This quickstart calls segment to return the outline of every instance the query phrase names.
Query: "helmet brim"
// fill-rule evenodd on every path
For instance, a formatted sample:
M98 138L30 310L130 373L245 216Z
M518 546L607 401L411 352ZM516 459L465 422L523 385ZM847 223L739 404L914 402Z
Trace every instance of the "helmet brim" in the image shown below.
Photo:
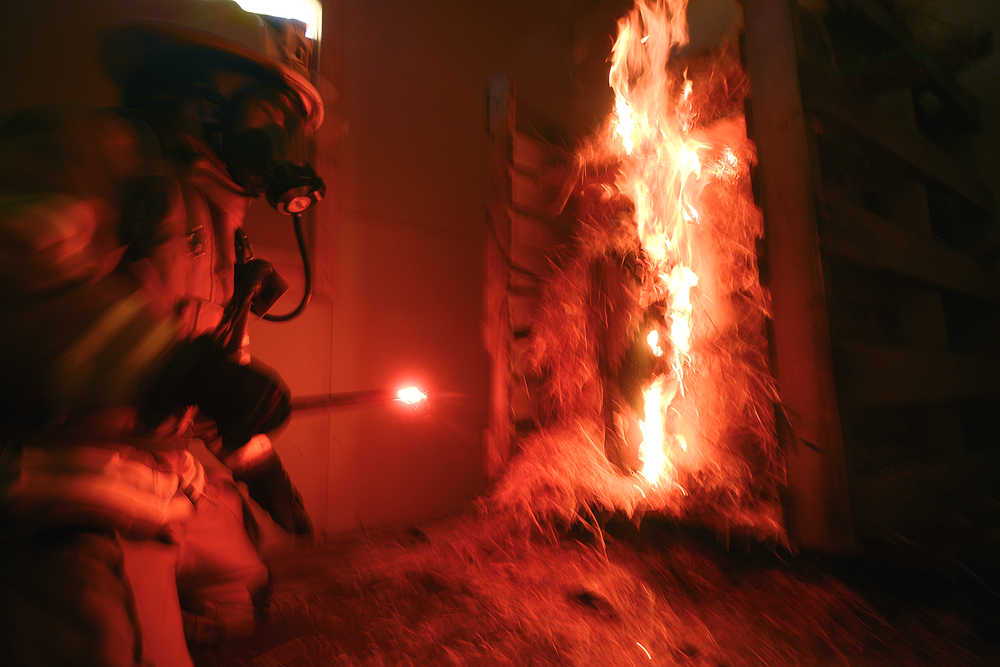
M252 51L240 43L224 39L214 34L165 23L150 22L116 29L104 34L101 45L101 58L112 79L122 87L143 69L152 65L175 66L179 61L191 62L192 58L206 67L223 65L266 76L275 77L297 96L304 113L304 128L307 134L315 133L324 120L324 102L319 92L306 75L289 66Z

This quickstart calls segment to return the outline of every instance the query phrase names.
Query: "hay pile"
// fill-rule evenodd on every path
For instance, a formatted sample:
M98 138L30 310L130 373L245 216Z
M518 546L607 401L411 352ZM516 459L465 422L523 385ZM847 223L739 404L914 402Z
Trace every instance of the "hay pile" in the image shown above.
M497 523L476 518L388 539L364 540L286 557L274 564L275 587L271 618L253 637L196 653L198 667L232 666L281 667L344 665L664 665L975 664L980 647L968 622L949 611L923 607L897 607L876 611L859 593L833 577L817 571L795 571L773 556L723 551L709 542L693 540L661 526L662 534L608 536L603 549L586 538L543 539L537 533L511 532Z
M748 86L733 43L710 56L671 64L666 100L675 98L690 80L694 123L683 135L700 145L701 175L692 181L701 217L678 237L693 251L690 261L700 280L691 293L694 314L691 352L681 390L664 418L679 423L691 447L670 441L665 481L651 485L634 473L637 422L642 418L641 392L665 366L650 355L644 337L652 322L669 322L660 272L640 243L635 204L622 180L643 169L641 150L663 155L657 146L641 148L627 159L610 148L611 121L578 150L580 180L569 206L578 223L572 242L553 257L555 272L543 288L540 310L532 329L529 355L542 414L540 428L519 443L519 452L485 505L495 514L510 510L527 524L587 522L594 512L620 512L632 518L649 512L700 521L720 532L744 531L766 540L785 541L778 493L784 481L784 462L775 437L775 405L780 401L768 365L765 330L770 300L758 277L757 244L763 232L761 216L753 201L749 177L756 153L746 134L742 112Z

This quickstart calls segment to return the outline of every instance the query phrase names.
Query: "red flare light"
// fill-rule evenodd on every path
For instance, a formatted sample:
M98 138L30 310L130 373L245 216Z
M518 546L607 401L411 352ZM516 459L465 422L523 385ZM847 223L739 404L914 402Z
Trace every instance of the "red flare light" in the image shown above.
M410 405L415 405L423 402L427 400L427 395L416 386L408 386L399 389L396 393L397 401Z

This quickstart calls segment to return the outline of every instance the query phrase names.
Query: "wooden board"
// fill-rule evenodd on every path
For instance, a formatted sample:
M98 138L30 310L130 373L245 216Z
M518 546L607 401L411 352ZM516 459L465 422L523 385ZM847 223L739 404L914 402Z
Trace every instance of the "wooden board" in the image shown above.
M869 212L851 201L843 194L828 189L824 193L824 205L819 210L828 223L823 226L821 240L824 251L870 268L884 269L937 286L972 295L993 303L1000 303L1000 277L988 273L977 261L929 237L922 237Z
M829 325L815 211L813 181L816 177L802 105L797 66L794 7L790 0L744 0L744 58L752 92L749 102L748 128L760 154L754 182L765 221L765 244L773 313L771 342L773 367L787 420L778 435L786 451L788 477L786 522L791 542L799 547L829 552L842 552L854 549L854 542L841 428L833 372Z
M860 405L875 405L909 403L940 403L956 399L983 396L1000 396L1000 357L957 355L944 348L898 348L845 342L837 344L838 374L844 394Z
M814 86L803 99L804 109L817 115L821 121L831 122L852 132L893 155L926 178L949 188L985 211L993 210L993 197L988 188L964 165L934 145L930 141L898 124L890 122L853 103L844 95L836 95L828 86Z

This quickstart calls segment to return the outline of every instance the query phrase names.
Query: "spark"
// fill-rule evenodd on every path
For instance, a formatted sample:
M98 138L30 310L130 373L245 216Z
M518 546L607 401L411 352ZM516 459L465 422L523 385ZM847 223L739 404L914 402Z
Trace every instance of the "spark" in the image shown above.
M640 642L636 641L636 645L642 650L650 661L654 660L651 654Z

